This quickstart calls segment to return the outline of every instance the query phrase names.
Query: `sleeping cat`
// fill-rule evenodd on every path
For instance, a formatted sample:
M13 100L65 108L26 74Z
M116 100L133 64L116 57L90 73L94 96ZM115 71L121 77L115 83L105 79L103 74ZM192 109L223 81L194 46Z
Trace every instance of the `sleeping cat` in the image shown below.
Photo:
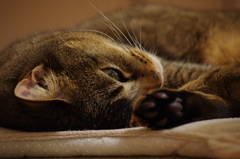
M194 11L171 7L152 5L125 8L118 12L113 13L90 20L80 25L77 29L40 34L13 44L0 53L0 126L28 131L46 131L124 128L136 126L146 126L159 129L172 127L195 121L208 119L240 116L240 81L240 64L239 43L240 11ZM150 52L155 51L155 55Z

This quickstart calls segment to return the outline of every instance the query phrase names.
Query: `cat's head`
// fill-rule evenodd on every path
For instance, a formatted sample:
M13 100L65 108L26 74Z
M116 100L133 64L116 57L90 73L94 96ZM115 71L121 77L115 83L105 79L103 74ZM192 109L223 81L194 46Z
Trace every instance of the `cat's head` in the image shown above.
M45 129L54 129L58 130L71 129L103 129L120 128L132 126L134 123L132 115L132 106L138 97L145 94L152 89L161 87L163 83L162 70L160 62L153 56L137 48L124 45L117 43L110 39L98 34L89 32L63 32L50 36L53 38L48 38L47 42L38 46L38 54L47 54L44 58L40 60L39 64L33 67L17 85L14 92L17 97L23 100L23 102L33 113L42 115L36 116L41 123L41 120L49 121Z

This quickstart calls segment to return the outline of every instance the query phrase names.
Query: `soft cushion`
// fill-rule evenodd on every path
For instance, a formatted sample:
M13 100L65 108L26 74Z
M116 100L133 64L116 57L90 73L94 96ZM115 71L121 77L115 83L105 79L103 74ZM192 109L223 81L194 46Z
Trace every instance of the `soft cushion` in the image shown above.
M17 131L3 128L0 128L0 157L3 158L26 157L63 157L86 156L122 156L145 155L157 156L172 155L195 157L218 158L228 158L240 159L240 118L230 118L228 119L218 119L195 122L167 130L151 130L143 127L135 128L108 130L82 131L41 132L35 133Z

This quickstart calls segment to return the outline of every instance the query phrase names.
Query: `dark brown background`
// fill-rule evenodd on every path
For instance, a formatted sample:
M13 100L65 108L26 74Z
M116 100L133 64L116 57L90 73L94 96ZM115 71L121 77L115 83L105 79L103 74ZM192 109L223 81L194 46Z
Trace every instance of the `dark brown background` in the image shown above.
M87 0L0 0L0 50L1 50L12 42L17 40L42 31L51 30L55 30L61 28L66 28L71 27L77 24L82 21L94 16L98 14L96 10L91 6ZM174 5L197 9L229 9L240 8L240 1L236 0L90 0L93 5L97 7L100 11L106 12L129 5L140 3L158 3Z

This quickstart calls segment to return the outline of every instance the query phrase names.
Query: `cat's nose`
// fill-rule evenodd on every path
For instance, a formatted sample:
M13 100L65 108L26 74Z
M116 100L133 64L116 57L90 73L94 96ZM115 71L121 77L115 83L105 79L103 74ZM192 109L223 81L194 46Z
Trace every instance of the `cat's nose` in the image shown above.
M150 71L146 76L144 76L141 82L143 94L145 94L149 92L149 91L153 89L157 89L161 87L162 87L163 83L163 77L161 73L159 72L154 71Z
M156 87L161 87L163 84L163 77L161 73L160 72L150 71L152 72L152 76L153 80L156 85Z
M159 80L162 81L163 80L162 76L160 72L156 72L152 71L153 77L155 80Z

